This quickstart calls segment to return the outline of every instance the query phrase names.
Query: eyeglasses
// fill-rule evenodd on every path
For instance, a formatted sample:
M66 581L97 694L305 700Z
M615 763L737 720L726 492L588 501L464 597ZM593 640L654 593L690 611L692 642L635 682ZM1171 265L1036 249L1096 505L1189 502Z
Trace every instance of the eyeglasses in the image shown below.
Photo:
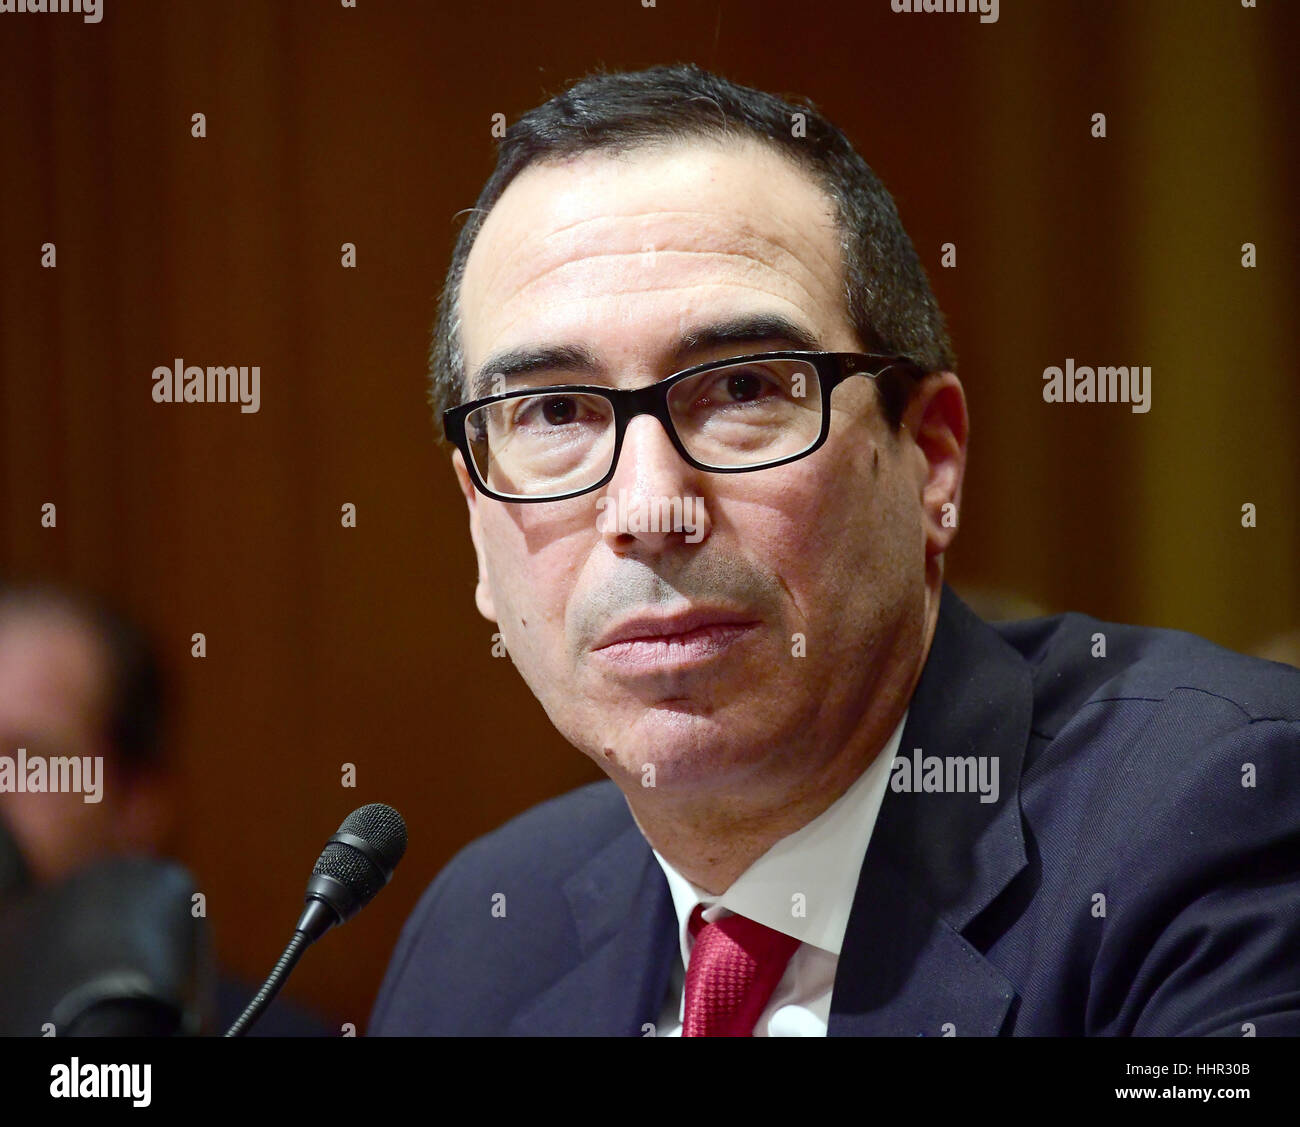
M494 500L525 503L568 499L598 489L612 479L628 422L645 413L660 421L679 455L692 467L709 472L740 473L786 464L816 451L829 436L831 392L854 374L876 379L893 369L915 369L905 357L871 353L780 351L724 359L689 368L646 387L626 389L588 385L564 385L527 388L478 399L444 411L445 434L459 448L476 489Z

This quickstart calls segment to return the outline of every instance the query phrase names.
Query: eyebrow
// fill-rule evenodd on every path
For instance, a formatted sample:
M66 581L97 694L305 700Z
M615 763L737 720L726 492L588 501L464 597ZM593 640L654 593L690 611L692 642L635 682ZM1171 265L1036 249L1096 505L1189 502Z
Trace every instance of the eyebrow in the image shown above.
M781 314L764 313L738 316L695 328L685 333L679 340L671 358L675 370L681 370L702 352L721 345L765 345L782 344L801 351L822 351L821 344L816 333ZM504 350L489 357L479 368L470 383L470 400L488 395L495 376L507 382L538 371L561 370L588 376L598 375L604 367L594 352L582 346L569 345L525 346Z

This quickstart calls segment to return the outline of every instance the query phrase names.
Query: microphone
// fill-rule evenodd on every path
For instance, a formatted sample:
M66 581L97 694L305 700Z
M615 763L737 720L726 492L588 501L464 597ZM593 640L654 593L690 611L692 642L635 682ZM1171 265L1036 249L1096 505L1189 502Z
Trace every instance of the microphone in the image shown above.
M282 988L288 976L309 945L323 936L329 929L347 921L365 906L390 879L407 846L407 829L399 813L387 804L375 803L354 810L329 839L314 868L306 890L306 904L287 947L263 986L224 1036L235 1037L244 1035Z

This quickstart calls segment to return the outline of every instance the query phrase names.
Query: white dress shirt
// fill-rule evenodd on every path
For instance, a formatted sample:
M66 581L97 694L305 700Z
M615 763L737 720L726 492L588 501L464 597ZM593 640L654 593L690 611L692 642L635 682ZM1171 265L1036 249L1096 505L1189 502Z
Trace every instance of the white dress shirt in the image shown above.
M680 959L675 962L656 1032L657 1036L681 1036L683 1014L685 974L694 940L688 925L696 904L704 904L703 920L707 923L729 914L738 914L801 940L755 1027L753 1036L825 1036L838 960L861 869L907 718L906 711L883 750L845 793L813 821L777 842L745 871L721 896L713 896L678 873L656 850L654 854L667 879L679 924Z

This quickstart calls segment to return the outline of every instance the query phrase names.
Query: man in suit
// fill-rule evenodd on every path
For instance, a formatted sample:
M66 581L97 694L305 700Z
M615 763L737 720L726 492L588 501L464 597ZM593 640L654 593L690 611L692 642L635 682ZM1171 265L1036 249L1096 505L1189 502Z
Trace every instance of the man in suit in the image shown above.
M815 111L683 66L589 78L513 124L452 258L435 337L432 378L467 507L479 571L476 600L557 728L610 778L539 806L465 848L437 877L404 929L371 1017L371 1034L845 1035L1300 1033L1300 680L1294 670L1237 656L1190 635L1110 624L1073 614L990 628L943 583L943 555L955 536L965 462L967 409L940 313L889 195L842 135Z

